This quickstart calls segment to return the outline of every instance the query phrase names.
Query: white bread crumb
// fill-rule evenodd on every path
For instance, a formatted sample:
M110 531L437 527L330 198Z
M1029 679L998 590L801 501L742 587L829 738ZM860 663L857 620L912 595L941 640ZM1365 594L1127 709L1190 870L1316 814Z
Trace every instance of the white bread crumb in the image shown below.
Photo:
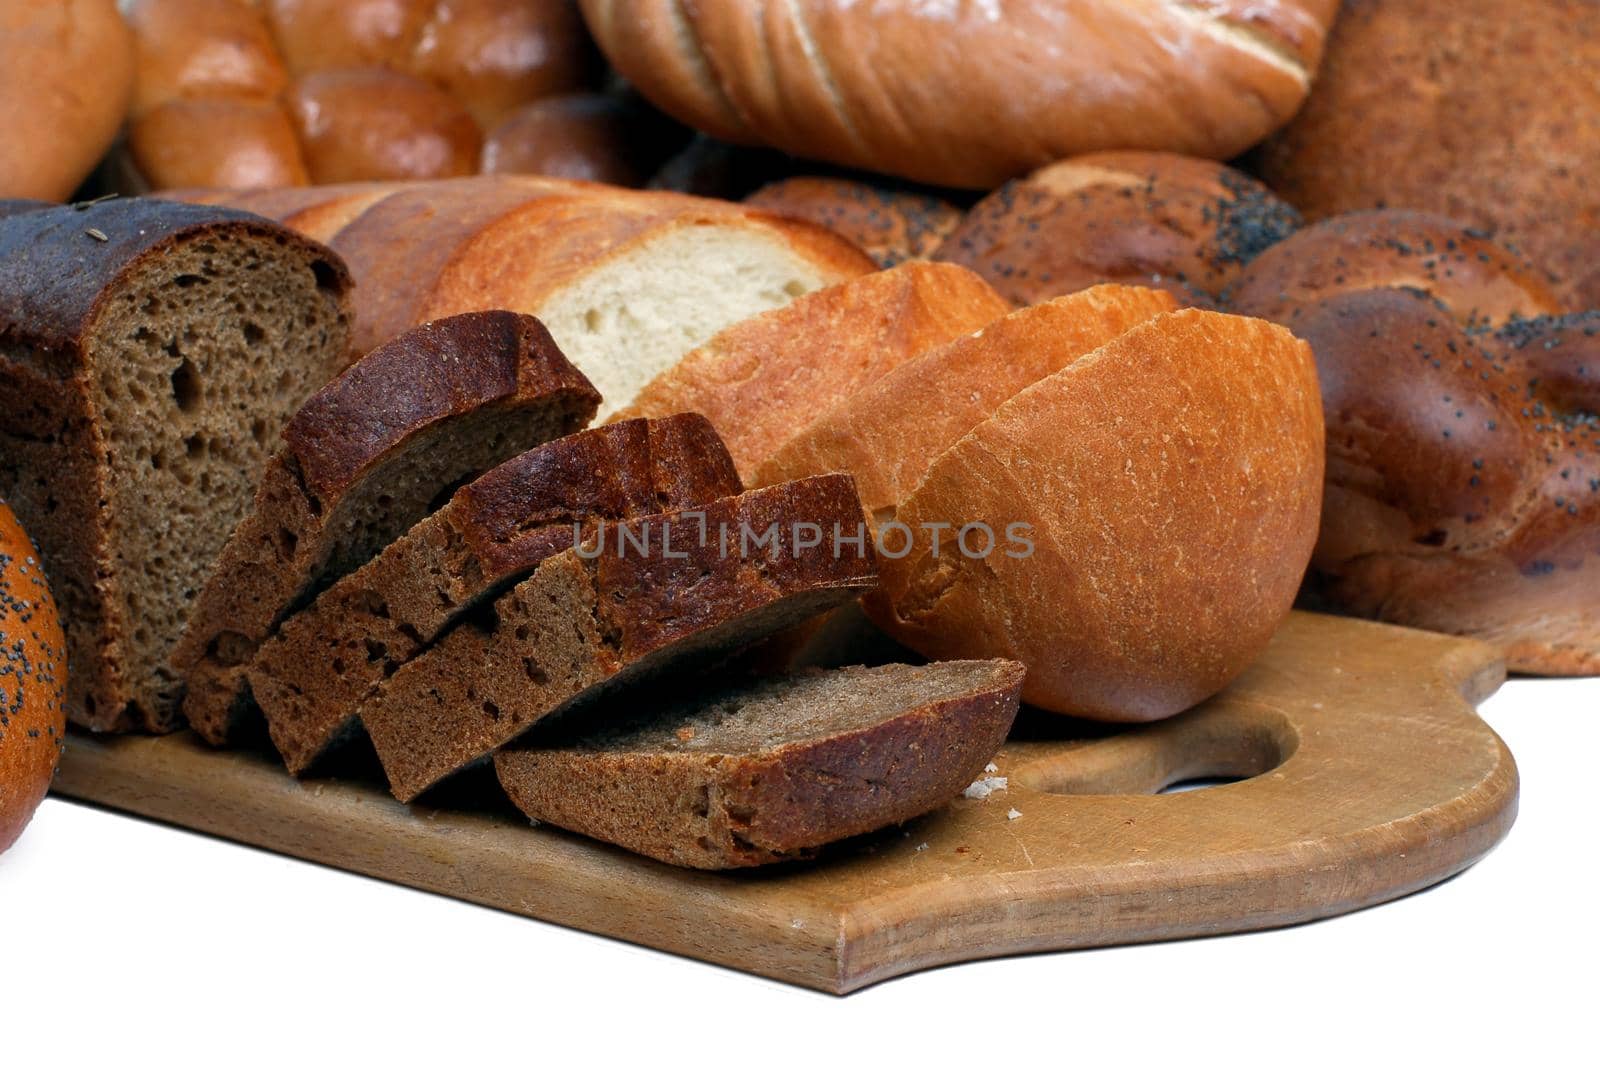
M1023 813L1014 808L1008 810L1006 817L1010 820L1015 820L1021 818Z
M927 842L923 842L915 847L914 851L919 853L927 850L929 846Z
M972 783L963 791L963 797L980 800L988 798L993 792L1008 789L1008 778L1001 776L988 776Z
M993 774L998 772L998 767L995 763L991 762L984 767L984 772Z

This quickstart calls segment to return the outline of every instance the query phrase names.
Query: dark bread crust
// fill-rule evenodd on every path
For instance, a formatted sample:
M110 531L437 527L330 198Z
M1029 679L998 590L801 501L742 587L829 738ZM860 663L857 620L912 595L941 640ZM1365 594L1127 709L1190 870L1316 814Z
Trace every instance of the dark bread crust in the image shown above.
M934 195L882 187L850 179L815 176L796 176L765 185L743 200L745 205L826 227L862 248L881 268L890 268L906 260L928 258L962 221L963 212L955 205Z
M877 577L870 542L834 556L833 525L853 534L863 515L850 478L834 474L745 493L684 512L647 517L604 528L593 558L574 548L548 559L528 578L495 601L489 620L465 623L402 668L359 713L399 799L409 800L448 775L482 759L539 721L576 701L622 683L727 652L853 598L871 587ZM741 532L764 533L777 525L782 546L769 552L741 545ZM813 522L828 536L819 547L801 548L794 541L791 525ZM724 554L721 536L730 533Z
M117 449L108 422L120 414L101 412L99 400L109 388L128 389L126 383L102 384L98 343L102 323L114 319L113 299L178 255L202 255L213 242L285 251L287 260L305 265L316 288L333 306L329 319L348 321L350 276L339 256L291 231L258 217L226 209L139 199L113 200L66 207L19 200L0 203L0 393L8 402L0 411L0 494L8 494L39 544L63 608L74 669L69 676L69 708L73 720L97 731L172 728L158 697L170 684L140 657L133 638L150 623L129 613L130 591L141 578L126 576L119 564L112 505L116 492L110 460ZM295 369L293 377L319 383L341 366L343 331L321 352L322 365ZM209 556L212 547L167 546L170 553ZM258 411L263 429L275 429L280 416ZM208 508L229 513L234 507L213 501Z
M795 678L736 685L631 719L619 728L602 727L548 739L533 739L495 754L496 772L509 797L529 816L672 864L709 869L744 867L809 857L822 845L909 820L949 801L975 780L1004 741L1016 713L1024 672L1020 663L997 661L835 670L798 679L872 693L893 677L970 669L962 681L932 685L911 704L883 710L875 724L861 725L844 718L832 733L749 748L741 741L716 742L717 726L704 726L702 712L720 706L734 707L784 692ZM692 749L651 742L664 733L705 746Z
M1307 591L1319 606L1407 625L1476 636L1505 647L1511 669L1574 675L1600 671L1600 469L1600 314L1544 316L1556 303L1541 277L1517 257L1458 224L1416 212L1355 213L1312 226L1256 260L1236 291L1240 311L1277 319L1312 344L1328 421L1328 480L1323 518Z
M298 248L311 260L325 288L343 293L352 285L345 263L332 251L265 219L230 209L143 198L113 199L40 211L21 210L9 215L0 231L0 342L35 348L58 356L60 374L67 375L88 365L87 335L117 282L180 242L201 241L209 234L227 231ZM103 241L88 233L92 230L106 237Z
M573 545L575 527L678 510L738 493L743 490L728 453L708 421L697 414L682 414L657 421L635 420L583 431L551 442L505 462L459 490L445 506L422 521L370 561L323 592L312 605L289 618L259 652L249 672L250 687L290 772L300 774L353 729L356 711L381 688L383 682L477 604L525 576L543 560Z
M1184 304L1205 308L1222 308L1224 293L1254 256L1293 232L1301 223L1296 211L1256 180L1223 164L1159 152L1103 152L1071 158L1009 183L979 202L932 256L974 269L1010 300L1025 306L1107 282L1164 288Z
M317 589L363 563L425 514L431 501L451 484L534 444L576 430L593 418L599 394L565 358L535 319L504 311L453 316L409 331L366 356L307 402L284 432L285 448L270 462L254 507L231 536L199 598L172 661L188 682L182 710L191 727L212 744L225 743L240 714L250 707L244 674L256 650L283 618ZM377 485L407 474L387 471L406 461L426 484L399 495ZM425 474L417 456L444 449L447 442L467 451L468 457L429 459L440 471ZM374 517L358 516L370 504Z

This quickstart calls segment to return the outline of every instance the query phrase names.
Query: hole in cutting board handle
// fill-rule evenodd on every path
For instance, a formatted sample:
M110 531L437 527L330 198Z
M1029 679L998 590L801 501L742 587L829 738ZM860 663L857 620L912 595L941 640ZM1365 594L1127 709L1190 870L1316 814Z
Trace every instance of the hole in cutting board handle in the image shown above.
M1079 795L1174 794L1232 784L1266 774L1280 766L1296 751L1299 736L1286 717L1269 709L1236 709L1201 720L1185 714L1165 722L1138 727L1090 742L1072 742L1053 755L1037 744L1031 757L1010 772L1015 784L1042 792Z

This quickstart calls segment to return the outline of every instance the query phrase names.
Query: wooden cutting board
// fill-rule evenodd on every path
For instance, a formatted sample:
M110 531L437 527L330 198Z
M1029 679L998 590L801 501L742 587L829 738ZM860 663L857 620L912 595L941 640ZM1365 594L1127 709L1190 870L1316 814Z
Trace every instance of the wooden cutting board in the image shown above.
M1491 849L1515 820L1518 783L1513 757L1471 708L1500 684L1504 669L1495 651L1473 641L1296 612L1259 663L1222 695L1169 722L1118 732L1029 711L996 764L1010 784L983 800L965 798L904 828L856 840L811 865L714 875L677 869L523 820L489 795L406 807L361 779L296 782L263 754L213 752L191 738L73 738L54 789L62 794L411 886L840 994L931 965L985 957L1261 929L1335 915L1401 896L1456 874ZM1155 794L1176 782L1200 778L1247 778L1201 791Z

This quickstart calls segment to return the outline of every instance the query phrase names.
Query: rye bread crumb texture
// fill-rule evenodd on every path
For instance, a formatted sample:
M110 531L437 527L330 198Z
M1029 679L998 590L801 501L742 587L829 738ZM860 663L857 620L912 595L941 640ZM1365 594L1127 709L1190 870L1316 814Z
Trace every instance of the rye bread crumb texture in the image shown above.
M579 432L513 457L457 491L447 503L290 618L261 649L248 674L254 698L264 712L272 738L292 773L300 774L358 727L357 711L398 670L476 606L521 579L545 559L572 546L578 529L590 531L598 523L679 510L741 492L742 488L725 448L703 416L683 413L660 421L633 420Z
M674 864L700 868L730 868L806 858L828 843L908 820L952 800L977 778L1003 742L1017 711L1023 666L1007 661L959 661L920 666L851 667L726 686L670 704L636 696L612 702L604 712L584 712L495 755L498 780L519 808L531 817Z
M860 505L849 476L832 475L785 484L708 503L693 510L647 517L603 528L596 542L555 555L491 605L488 612L449 632L438 644L402 667L359 712L397 797L408 801L449 775L484 759L535 724L572 704L660 674L699 666L858 596L871 588L877 577L870 543L836 556L831 539L806 547L795 526L814 525L822 532L860 524ZM754 545L773 532L773 542Z
M284 618L333 581L363 564L427 514L461 482L528 448L583 427L592 417L600 398L586 379L566 361L538 320L506 311L459 315L414 329L373 351L306 402L284 431L284 447L270 461L253 509L229 538L172 659L187 681L182 710L191 727L211 743L222 743L252 706L245 673L256 651Z
M169 657L207 571L249 503L284 422L302 401L341 367L348 337L347 272L338 257L288 230L236 211L147 200L114 200L79 208L13 204L0 211L0 397L0 489L37 542L64 613L71 664L68 705L72 721L95 730L168 729L179 683Z

